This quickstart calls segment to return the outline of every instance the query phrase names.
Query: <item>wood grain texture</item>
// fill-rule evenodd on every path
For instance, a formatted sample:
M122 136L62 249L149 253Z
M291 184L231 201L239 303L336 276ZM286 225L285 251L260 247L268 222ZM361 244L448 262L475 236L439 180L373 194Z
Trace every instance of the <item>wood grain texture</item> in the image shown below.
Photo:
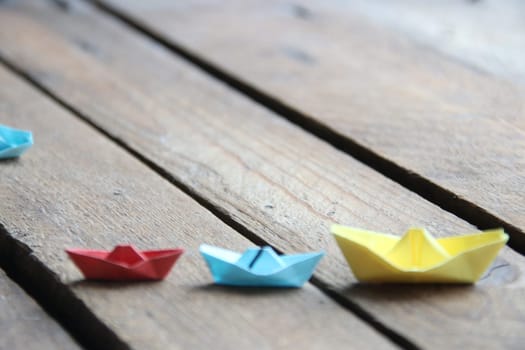
M374 318L419 344L429 348L462 347L490 348L496 346L517 347L524 340L518 330L523 322L523 309L510 307L523 291L523 258L506 248L487 276L474 287L432 286L384 286L368 287L357 285L328 231L329 225L336 222L401 234L409 225L423 225L436 235L448 235L475 230L472 226L424 200L300 129L231 91L224 85L199 72L150 41L132 33L126 28L86 7L81 7L67 14L59 13L42 3L23 1L5 8L0 18L0 46L4 57L80 112L92 122L153 162L220 211L284 252L324 249L328 253L316 274L320 284L371 312ZM20 33L15 42L10 33Z
M422 2L415 0L359 0L350 2L342 9L348 11L364 15L376 25L397 31L416 40L421 45L434 48L445 54L465 63L499 76L525 84L525 24L523 20L525 15L525 3L520 0L509 0L503 1L493 0L475 1L453 0L434 0Z
M525 248L522 234L525 230L525 117L525 88L469 68L429 49L429 44L419 44L372 23L351 8L350 3L337 0L321 1L198 1L174 2L158 0L152 2L105 0L157 34L183 47L263 92L341 135L358 143L408 173L416 173L428 180L427 186L436 185L475 205L478 213L485 211L507 223L516 235L516 245ZM454 198L442 191L438 194L455 205ZM459 201L463 213L470 213L470 206ZM435 196L435 186L428 190L430 196ZM471 214L472 220L482 215Z
M0 73L0 112L4 123L33 130L36 145L19 160L1 163L0 203L1 221L12 236L30 248L33 255L47 266L56 276L50 275L48 279L59 278L63 288L68 288L128 346L140 349L225 349L238 348L287 349L298 347L308 349L334 348L393 347L388 341L310 284L301 289L275 290L220 288L214 286L205 263L198 253L198 246L204 242L242 251L252 244L162 178L95 131L1 68ZM63 249L70 247L88 247L96 249L107 249L122 243L131 243L143 249L183 246L187 250L164 282L152 283L96 283L83 280L80 273L67 258ZM84 316L72 314L67 323L81 322ZM95 348L111 348L102 337Z
M0 348L4 349L25 350L48 349L81 349L66 332L38 306L38 304L25 293L21 288L8 278L4 272L0 269Z

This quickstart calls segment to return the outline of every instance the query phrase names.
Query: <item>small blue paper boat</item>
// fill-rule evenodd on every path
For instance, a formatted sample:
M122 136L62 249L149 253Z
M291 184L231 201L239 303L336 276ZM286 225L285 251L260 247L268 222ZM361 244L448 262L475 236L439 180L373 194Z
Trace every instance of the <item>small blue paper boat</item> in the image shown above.
M32 133L28 131L20 130L8 127L0 124L0 159L5 159L18 157L22 154L33 145L33 140Z
M311 276L320 259L324 256L324 252L316 252L310 253L279 256L271 247L253 248L249 248L242 254L228 250L208 245L201 245L199 250L209 266L212 276L217 284L236 286L265 287L301 287Z

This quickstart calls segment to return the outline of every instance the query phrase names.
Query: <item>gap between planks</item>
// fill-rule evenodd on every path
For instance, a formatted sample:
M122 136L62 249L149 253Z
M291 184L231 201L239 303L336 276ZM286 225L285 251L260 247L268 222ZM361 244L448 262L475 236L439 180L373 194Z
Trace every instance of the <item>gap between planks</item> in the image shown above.
M0 314L0 328L2 336L0 338L0 349L25 350L37 350L44 349L67 350L74 350L81 349L78 343L54 320L21 288L13 281L8 276L4 271L0 269L0 308L2 311Z
M94 333L110 340L108 349L126 349L130 347L97 318L66 286L62 285L50 270L30 255L30 250L9 236L9 233L0 225L0 252L5 243L13 250L11 263L8 258L0 261L1 267L10 273L11 278L38 301L41 305L45 309L76 337L81 343L99 348L103 346L92 337ZM88 118L80 111L11 62L0 55L0 63L13 73L50 99L123 149L147 167L189 196L228 226L255 244L260 246L265 245L270 246L282 255L280 250L253 232L246 226L232 218L226 210L214 204L182 182L177 179L168 171L143 155L123 140L106 131ZM379 320L359 305L339 295L319 279L312 277L309 282L341 306L349 311L395 344L407 350L420 349L415 343ZM70 314L72 305L82 315L80 324L71 321L77 319L76 314ZM84 323L95 325L93 330L86 330L79 326ZM33 272L41 278L38 282L32 280ZM60 290L60 293L45 293L49 290ZM16 267L27 265L27 271Z
M72 291L60 281L59 277L31 254L30 248L13 238L0 222L0 266L14 282L18 284L29 295L52 317L81 344L87 348L100 349L131 349L128 345L124 342L107 326L90 311L83 301L76 297Z
M312 117L275 98L238 77L185 47L131 16L120 11L110 4L97 0L86 0L104 12L135 30L155 41L174 54L184 59L210 75L223 82L248 98L264 106L278 115L356 159L411 191L451 213L482 229L501 227L510 235L509 246L521 254L525 254L525 232L516 226L498 217L472 202L457 195L451 191L375 152L346 135L340 133Z

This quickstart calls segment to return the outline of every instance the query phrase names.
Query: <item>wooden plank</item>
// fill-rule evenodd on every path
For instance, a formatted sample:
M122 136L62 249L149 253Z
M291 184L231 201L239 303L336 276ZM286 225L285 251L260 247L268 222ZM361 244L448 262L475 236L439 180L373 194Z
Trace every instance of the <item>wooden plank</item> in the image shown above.
M231 91L224 85L211 79L148 40L132 34L128 29L88 8L81 8L69 13L59 13L44 3L22 1L5 8L0 20L0 43L4 57L29 75L37 82L80 112L89 120L149 160L225 216L282 250L313 250L323 248L328 252L316 274L318 282L333 292L372 313L374 320L428 348L516 346L523 340L518 330L523 319L523 309L508 307L523 291L523 258L509 249L505 249L487 277L474 287L429 286L425 287L357 286L328 231L329 224L336 222L399 233L411 225L426 226L435 234L446 235L474 230L472 226L424 200L300 129ZM21 33L16 42L12 40L10 33ZM476 319L485 327L477 327Z
M166 40L184 48L273 98L276 104L283 103L302 115L288 114L308 126L312 119L318 124L311 128L333 137L339 136L348 148L357 147L353 152L386 171L403 183L462 216L483 226L505 225L513 236L511 244L525 252L525 151L523 133L525 129L525 88L470 69L423 46L370 23L339 0L297 2L232 0L226 2L206 1L192 2L103 0Z
M496 75L520 82L525 83L525 25L523 18L525 11L525 3L520 0L511 0L501 1L495 0L473 1L445 0L432 0L423 2L415 0L399 0L395 1L373 0L358 0L347 3L351 6L343 6L341 10L360 14L365 16L375 24L396 31L416 40L422 45L434 48L461 61Z
M0 348L5 349L35 350L38 349L80 349L79 347L67 333L37 305L35 301L28 296L21 288L8 278L4 272L0 269L0 308L3 312L0 312Z
M33 282L35 289L51 289L47 296L55 308L61 308L64 324L82 329L81 339L92 348L187 349L217 348L222 349L258 347L264 349L299 347L309 349L352 347L356 349L366 347L393 348L391 343L309 283L302 289L287 290L233 289L212 287L207 266L196 250L202 242L243 250L252 244L176 188L94 130L0 68L0 113L5 123L34 131L35 147L17 161L1 163L0 204L1 220L6 228L0 232L0 251L2 255L13 254L8 235L30 248L29 258L22 257L11 264L36 281L48 279L40 284ZM108 248L125 241L143 248L182 246L188 250L165 281L157 283L104 283L86 282L62 250L67 247ZM89 333L96 326L85 322L91 312L109 328L110 334L118 339L109 341L107 334ZM39 259L50 271L39 269L32 257ZM78 299L91 310L83 311ZM62 283L56 287L56 278Z

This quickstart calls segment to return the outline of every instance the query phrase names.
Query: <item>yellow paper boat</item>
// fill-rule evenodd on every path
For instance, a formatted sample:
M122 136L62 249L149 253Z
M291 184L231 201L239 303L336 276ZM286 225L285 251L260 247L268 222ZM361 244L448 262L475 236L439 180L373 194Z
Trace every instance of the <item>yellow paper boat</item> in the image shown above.
M358 280L364 282L427 283L475 283L490 265L509 238L502 228L466 235L442 238L434 238L422 228L411 228L401 237L337 225L333 225L331 230L350 267Z

